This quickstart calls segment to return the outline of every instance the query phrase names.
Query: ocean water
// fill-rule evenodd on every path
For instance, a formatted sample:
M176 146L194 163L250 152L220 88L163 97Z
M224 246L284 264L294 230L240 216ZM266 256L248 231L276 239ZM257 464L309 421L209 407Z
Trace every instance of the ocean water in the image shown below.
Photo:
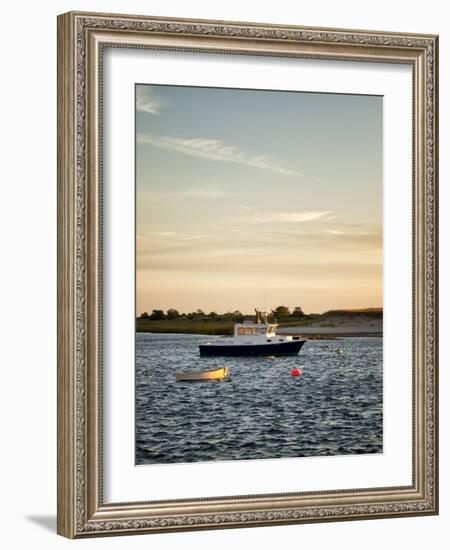
M297 357L238 358L199 357L198 345L214 338L210 336L137 333L136 338L136 464L153 464L316 456L381 453L383 449L383 425L382 338L366 337L306 341ZM175 382L175 372L212 369L229 366L231 376L227 382ZM290 373L294 366L304 373L295 379Z

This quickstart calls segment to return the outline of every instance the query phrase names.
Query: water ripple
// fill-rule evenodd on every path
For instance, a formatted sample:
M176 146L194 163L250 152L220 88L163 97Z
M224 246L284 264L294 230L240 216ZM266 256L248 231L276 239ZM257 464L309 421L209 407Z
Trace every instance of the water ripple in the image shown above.
M136 337L136 464L147 464L291 457L382 453L382 338L348 338L330 341L307 341L298 356L281 358L239 358L199 357L198 344L211 340L211 336L150 334L138 333ZM175 372L193 370L207 370L228 366L232 377L225 383L176 383ZM297 378L290 376L292 367L300 368L304 374Z

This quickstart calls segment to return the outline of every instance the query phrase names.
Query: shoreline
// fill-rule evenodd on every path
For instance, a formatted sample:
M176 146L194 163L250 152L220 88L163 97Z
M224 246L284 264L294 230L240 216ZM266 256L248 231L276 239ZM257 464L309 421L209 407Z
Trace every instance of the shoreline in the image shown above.
M363 326L361 327L351 327L341 326L339 327L289 327L281 328L276 332L283 335L298 336L326 336L343 337L374 336L383 337L383 330L379 328Z
M367 337L373 337L382 338L384 333L378 332L358 332L352 333L348 332L336 333L321 333L314 332L310 333L305 333L289 334L295 336L302 336L309 340L317 339L315 340L324 339L331 339Z
M293 332L291 331L283 332L284 335L297 336L303 336L308 340L330 340L342 338L373 337L383 338L383 333L379 331L373 332L318 332L317 330L309 332L303 331ZM210 334L203 332L184 332L139 330L134 333L137 334L149 334L172 335L174 334L190 336L207 336L232 338L232 336L228 334Z
M292 319L280 320L277 330L278 335L299 336L311 339L329 339L351 337L383 337L383 320L382 313L355 313L343 311L331 311L317 317L312 315L303 319ZM235 321L230 319L193 319L179 318L177 319L163 319L159 320L143 319L136 319L136 332L138 333L202 335L208 336L233 336Z

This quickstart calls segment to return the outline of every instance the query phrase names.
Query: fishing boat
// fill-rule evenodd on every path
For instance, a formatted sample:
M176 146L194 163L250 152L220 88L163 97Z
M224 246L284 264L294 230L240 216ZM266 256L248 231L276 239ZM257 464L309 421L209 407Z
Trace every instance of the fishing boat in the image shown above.
M199 346L201 356L274 356L297 355L306 341L296 337L275 334L279 324L275 323L269 323L267 313L255 309L256 314L256 318L254 322L250 320L235 324L233 337L218 339Z
M200 372L190 372L176 373L176 381L222 381L226 379L229 375L229 371L228 367L218 369Z

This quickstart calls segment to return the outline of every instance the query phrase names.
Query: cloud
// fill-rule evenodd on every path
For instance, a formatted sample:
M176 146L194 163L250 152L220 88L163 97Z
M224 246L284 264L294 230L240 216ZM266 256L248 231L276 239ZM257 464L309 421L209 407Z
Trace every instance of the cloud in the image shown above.
M352 232L345 231L333 229L325 229L323 232L327 234L332 235L348 237L352 237L369 236L375 235L378 233L365 231L361 232L356 232L352 231Z
M300 278L306 275L325 278L329 284L333 284L336 278L358 280L358 284L368 284L371 279L380 279L383 265L381 254L342 251L336 252L331 251L326 255L315 254L313 249L306 259L304 255L294 256L290 250L272 250L269 257L266 252L257 249L236 247L220 250L196 249L194 254L191 249L184 250L176 249L167 254L166 249L154 250L149 254L140 254L137 258L139 271L164 271L173 274L179 272L191 273L195 276L205 273L210 273L216 275L228 273L236 277L237 271L241 277L245 273L272 275L283 277L290 273Z
M137 142L141 144L148 144L163 148L173 150L191 156L212 160L241 164L286 175L302 176L302 173L294 167L279 159L275 159L263 154L261 155L255 155L244 151L240 151L236 146L227 144L221 140L197 138L186 139L167 136L159 137L148 135L138 135Z
M320 229L313 229L304 231L289 229L292 225L285 226L281 224L273 230L266 228L261 232L262 224L254 224L234 235L221 228L212 233L198 230L179 232L174 228L168 227L166 231L151 231L142 234L142 238L137 244L137 254L138 264L141 269L153 271L163 270L172 271L194 270L220 273L245 271L266 272L272 266L281 275L289 272L306 273L308 265L323 266L340 266L341 270L353 277L359 272L358 266L367 265L374 269L382 268L383 254L381 234L361 235L343 234L339 235L326 233ZM296 254L298 250L302 251L301 255Z
M331 211L306 211L302 212L257 212L249 214L245 213L240 220L252 223L299 223L313 221L323 218L331 213Z
M171 231L157 231L155 232L148 232L147 235L156 236L156 237L173 238L186 241L203 239L207 239L207 235L200 233L182 233Z
M147 86L138 86L136 93L136 107L137 111L146 113L159 115L163 105L161 99L156 96L151 88Z
M232 196L232 194L218 186L212 185L201 184L197 186L185 189L178 189L171 191L152 190L147 192L152 201L160 201L164 202L179 199L204 199L208 200L223 199Z
M214 188L200 187L198 188L194 188L185 190L180 193L182 196L191 198L210 199L216 199L229 197L229 194L223 190L219 188Z

